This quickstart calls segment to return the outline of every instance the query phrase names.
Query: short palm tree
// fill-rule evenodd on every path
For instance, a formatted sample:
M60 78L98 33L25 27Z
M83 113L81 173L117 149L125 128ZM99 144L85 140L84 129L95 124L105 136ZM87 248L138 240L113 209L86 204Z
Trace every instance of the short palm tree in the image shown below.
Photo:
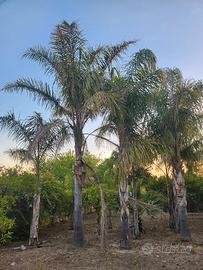
M149 153L152 153L152 143L148 137L145 129L146 121L150 114L150 105L152 97L152 90L156 87L160 80L161 71L156 68L156 58L152 51L147 49L143 49L133 55L132 59L127 66L126 74L122 75L112 69L109 86L120 95L120 97L118 109L110 110L107 112L102 126L99 133L99 137L109 133L114 133L118 138L118 151L119 149L118 175L120 184L119 191L121 210L121 221L122 225L121 244L121 248L127 248L129 241L129 209L128 186L128 181L135 168L140 166L146 164L149 159ZM134 205L135 215L136 219L134 223L136 227L135 232L137 238L138 236L138 218L137 205Z
M152 122L152 129L155 136L158 141L163 144L165 149L164 156L165 159L171 167L172 171L173 185L173 196L171 217L175 219L170 221L171 226L175 228L177 232L180 232L182 238L186 240L186 239L190 238L190 234L187 219L187 209L186 188L183 169L183 165L186 152L188 153L188 147L191 148L191 147L200 135L202 120L201 114L203 97L203 83L200 81L192 81L184 80L181 73L178 69L169 70L165 70L165 74L162 86L158 91L156 111L153 115L154 119Z
M38 230L39 224L40 206L41 184L41 166L42 162L48 153L52 152L59 148L61 144L60 138L63 138L64 133L66 130L61 121L57 120L53 120L48 122L44 121L39 113L35 113L33 116L29 117L24 121L16 119L14 113L9 113L5 116L0 117L0 128L7 130L9 135L17 142L19 146L18 148L9 150L8 152L12 158L16 159L23 163L28 163L32 165L34 169L36 176L36 185L34 194L33 205L33 212L30 230L29 244L33 245L38 243Z
M85 168L83 158L85 144L84 127L87 121L95 119L99 112L107 105L115 106L116 96L109 91L104 91L105 79L105 72L111 65L113 61L118 59L121 55L134 41L123 42L114 46L101 46L94 49L88 49L84 38L76 23L68 23L65 21L56 26L52 34L49 49L40 47L32 48L25 52L24 57L31 59L42 65L46 74L52 75L53 81L52 87L46 83L40 82L33 79L20 79L5 86L3 91L12 92L16 91L21 92L25 92L35 100L52 109L54 114L63 117L72 132L72 136L74 140L75 152L76 159L75 164L74 201L74 241L77 246L82 246L84 242L82 206L82 195L81 190L85 182Z

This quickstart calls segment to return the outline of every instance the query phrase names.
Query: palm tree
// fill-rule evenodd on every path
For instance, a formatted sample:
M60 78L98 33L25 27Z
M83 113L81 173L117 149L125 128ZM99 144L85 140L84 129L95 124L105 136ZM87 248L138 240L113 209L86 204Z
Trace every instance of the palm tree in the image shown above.
M157 140L163 144L165 149L164 158L171 167L172 171L173 185L173 194L171 203L172 207L170 224L175 228L177 232L180 232L182 239L186 240L190 238L190 234L187 219L187 211L186 188L183 169L184 157L184 151L193 144L196 139L200 136L200 130L202 122L202 118L200 114L202 108L203 92L203 85L201 81L192 81L184 80L179 69L165 70L165 76L162 87L158 91L157 102L153 120L152 123L152 130Z
M100 129L99 136L109 133L115 134L118 138L118 149L119 153L118 172L118 177L120 181L119 194L121 209L121 216L122 230L120 246L123 248L127 248L129 243L129 209L128 186L129 177L133 175L134 169L142 164L146 164L149 159L149 153L152 153L152 145L147 135L145 125L150 113L150 102L153 88L159 83L160 71L156 67L156 59L154 54L149 49L143 49L133 55L132 59L127 66L126 76L123 76L113 69L111 73L110 84L111 88L120 95L120 101L118 109L110 110L106 115L102 128ZM136 219L134 223L138 229L138 220L137 205L134 204L135 215ZM136 229L137 238L139 233Z
M61 144L60 140L62 133L62 132L66 132L65 128L62 123L58 120L53 120L48 122L44 121L39 113L35 113L33 116L29 117L24 121L16 119L14 113L9 113L5 116L0 117L0 125L1 129L8 130L8 134L19 144L19 148L14 149L10 149L8 152L11 157L18 160L23 163L31 163L34 168L36 176L36 184L34 196L33 201L33 212L30 230L29 245L33 245L38 243L38 230L39 224L40 206L41 184L41 164L45 157L49 152L53 152L57 148L59 148Z
M74 241L77 246L82 246L84 242L82 206L82 195L81 190L85 183L85 168L83 158L85 143L84 127L87 121L95 119L98 114L107 104L114 106L116 99L116 95L109 91L104 91L103 88L105 84L105 70L109 69L113 61L118 59L122 54L130 45L136 43L133 41L123 42L114 46L101 46L94 49L87 49L86 42L76 23L68 23L65 21L56 26L51 36L50 49L39 47L30 49L25 52L24 57L31 59L42 65L46 74L52 75L54 85L50 86L47 83L39 82L33 79L20 79L13 83L9 84L4 87L4 91L11 92L17 91L20 92L25 92L40 103L52 109L53 113L64 118L71 131L74 140L75 152L75 172L74 195Z
M190 175L196 174L198 170L198 166L202 163L203 157L203 139L202 134L198 134L200 135L198 136L190 142L187 143L181 151L181 156L183 160L184 164L187 169L187 174Z

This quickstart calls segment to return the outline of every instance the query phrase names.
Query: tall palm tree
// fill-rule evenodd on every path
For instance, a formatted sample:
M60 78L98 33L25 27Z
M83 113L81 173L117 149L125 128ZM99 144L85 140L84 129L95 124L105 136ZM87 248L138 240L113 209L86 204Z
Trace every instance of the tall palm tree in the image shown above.
M150 104L152 96L152 91L159 81L161 71L156 68L156 58L152 51L147 49L143 49L133 55L132 59L127 66L125 77L114 70L112 70L109 84L112 90L120 94L119 107L108 111L105 117L103 125L99 133L100 137L108 133L114 133L118 138L119 161L118 166L118 175L120 182L119 193L121 209L121 218L122 228L121 241L120 243L122 248L127 248L129 243L129 209L128 186L128 182L129 178L133 173L134 168L138 167L142 164L146 164L152 149L152 145L147 135L145 125L150 113ZM135 222L138 226L138 219L137 206L134 205L136 220Z
M187 211L186 188L183 169L184 155L184 151L193 144L196 139L200 136L200 130L202 123L202 117L200 113L202 109L203 93L203 83L200 81L192 81L184 80L179 69L165 70L165 74L162 86L157 93L157 105L155 111L157 111L153 114L154 118L152 122L152 129L156 139L164 145L165 150L164 157L166 159L172 170L173 186L173 196L171 216L172 220L170 222L171 226L175 227L176 231L180 232L182 239L186 240L190 238L190 233L187 220Z
M38 243L38 231L39 223L40 207L41 185L41 166L42 162L47 154L53 151L61 145L60 138L63 137L63 132L67 132L61 121L57 120L53 120L48 122L44 121L39 113L35 113L33 116L29 117L24 121L17 119L13 113L9 113L5 116L0 117L0 128L7 130L9 135L19 144L19 148L14 149L10 149L8 152L12 158L16 159L23 163L31 163L34 169L36 176L36 184L34 196L33 201L33 212L30 230L29 244L33 245Z
M84 242L82 206L82 195L81 190L85 182L85 168L83 158L85 144L84 131L84 127L87 121L95 119L99 112L107 105L115 106L116 95L108 91L103 90L105 82L105 71L110 67L112 62L118 59L122 54L134 41L123 42L114 46L101 46L94 49L88 49L84 38L76 23L68 23L65 21L56 26L51 36L50 49L40 47L32 48L25 52L24 57L31 59L42 65L46 74L52 75L53 81L52 87L46 83L40 82L33 79L20 79L13 83L9 84L4 87L4 91L11 92L17 91L20 92L25 92L40 103L52 109L53 113L64 118L72 132L72 136L74 140L75 152L76 159L75 164L74 203L74 241L77 246L82 246Z

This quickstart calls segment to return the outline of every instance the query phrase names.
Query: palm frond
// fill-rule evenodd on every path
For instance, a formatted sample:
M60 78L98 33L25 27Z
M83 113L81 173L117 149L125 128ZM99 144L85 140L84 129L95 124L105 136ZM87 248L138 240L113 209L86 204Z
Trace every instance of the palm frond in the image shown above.
M56 55L53 54L53 52L46 48L39 46L38 47L27 49L22 56L24 58L26 58L34 61L40 64L41 64L44 69L46 75L47 74L54 75L58 73L58 66L57 59Z
M30 96L31 96L34 101L36 100L41 104L47 106L45 107L50 107L54 110L64 110L63 106L61 106L59 99L55 96L54 92L49 86L47 83L45 83L31 79L27 79L23 78L18 80L13 83L8 84L2 89L3 91L12 93L13 92L20 92L20 93L24 92Z
M103 91L99 91L86 100L85 105L84 103L85 118L93 118L99 114L99 113L103 113L111 108L112 111L114 111L118 109L119 101L120 97L118 94L118 93L110 91L109 92Z
M22 148L18 149L11 149L6 152L11 157L15 160L19 160L22 163L28 163L34 160L33 159L33 158L29 151L25 149L21 149Z
M126 160L128 160L128 165L130 168L138 166L145 166L152 163L157 157L161 147L160 143L155 140L152 138L142 136L138 135L133 135L130 141L130 146L127 151L126 153L127 155Z
M112 46L108 46L104 47L103 52L103 54L101 60L101 66L100 64L101 70L105 70L110 67L110 65L114 62L112 61L117 61L121 56L128 48L131 45L135 44L137 42L134 40L130 40L132 41L126 41L122 42L119 44Z
M127 65L127 72L128 76L130 76L134 77L144 70L148 71L149 72L154 72L156 69L156 62L157 62L155 54L150 50L148 49L143 49L133 55L131 60L130 61Z
M99 46L95 48L92 48L88 49L87 53L85 55L85 59L87 63L87 65L91 66L92 65L97 65L99 64L99 60L102 53L104 49L104 46Z
M188 144L184 145L183 149L181 151L181 155L184 161L191 161L195 162L196 161L200 161L200 163L203 159L203 138L201 137L199 138L194 140Z
M14 113L9 113L5 116L1 116L0 119L0 129L6 130L8 131L8 135L16 140L21 143L30 143L30 138L31 134L29 130L26 127L26 123L23 122L15 117Z
M51 152L58 151L64 144L70 140L71 135L69 131L69 127L65 125L65 123L60 119L54 119L47 122L43 122L37 123L35 125L35 135L32 141L29 145L28 149L30 153L34 153L38 151L41 157L45 157L44 156L48 151Z

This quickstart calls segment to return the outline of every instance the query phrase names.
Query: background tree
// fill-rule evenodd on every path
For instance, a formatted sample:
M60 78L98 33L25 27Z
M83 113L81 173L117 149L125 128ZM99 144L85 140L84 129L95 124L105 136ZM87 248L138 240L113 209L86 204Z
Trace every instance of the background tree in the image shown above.
M202 117L200 113L202 109L203 89L203 84L199 81L192 81L184 80L180 71L177 69L169 70L165 70L165 75L162 87L158 90L156 102L156 108L154 114L153 113L154 118L152 122L152 129L156 139L164 145L165 152L164 155L165 160L170 166L172 170L173 186L173 195L171 203L172 212L171 218L175 218L169 223L180 233L182 238L186 240L186 239L190 238L190 234L187 221L187 211L186 188L183 169L184 153L186 154L186 149L191 149L191 146L200 135L200 130L202 123Z
M116 95L109 91L103 91L103 86L105 82L105 70L108 69L113 61L118 59L121 55L134 41L123 42L114 46L101 46L94 49L88 49L84 38L76 23L68 23L65 21L56 26L51 36L50 49L40 47L32 48L25 52L24 57L31 59L42 65L46 74L52 75L54 83L51 87L46 83L40 82L33 79L20 79L5 86L3 91L12 92L16 91L21 92L25 92L40 103L52 109L53 113L64 118L68 126L71 130L71 134L74 140L75 154L75 172L74 195L74 241L77 246L82 246L84 242L82 206L82 188L85 182L85 171L83 159L85 144L84 127L87 121L95 119L95 118L104 106L108 105L115 106Z
M62 123L57 120L53 120L48 122L44 121L39 113L35 113L33 116L29 117L24 121L16 119L14 113L8 113L6 116L0 117L0 125L1 129L6 129L11 137L18 143L20 147L15 149L10 149L8 152L11 157L18 160L23 163L31 163L34 167L36 178L36 183L34 196L33 203L33 212L30 230L29 244L32 245L38 243L38 234L39 222L40 208L41 186L41 164L48 152L52 152L59 147L60 138L62 133L63 129Z
M160 71L156 67L156 58L152 51L144 49L133 55L132 59L127 66L126 75L123 76L113 68L110 75L109 86L114 92L119 93L120 98L118 108L114 108L114 110L109 110L106 115L101 130L100 128L99 137L109 133L111 134L115 134L118 138L119 161L118 162L118 176L120 183L119 191L121 210L121 221L122 225L121 246L123 248L127 248L129 240L129 213L128 186L129 176L132 176L135 167L147 163L150 151L152 154L152 144L146 132L146 121L150 114L150 106L152 95L152 91L159 81ZM138 221L137 206L134 204L137 218L134 224L138 225Z

